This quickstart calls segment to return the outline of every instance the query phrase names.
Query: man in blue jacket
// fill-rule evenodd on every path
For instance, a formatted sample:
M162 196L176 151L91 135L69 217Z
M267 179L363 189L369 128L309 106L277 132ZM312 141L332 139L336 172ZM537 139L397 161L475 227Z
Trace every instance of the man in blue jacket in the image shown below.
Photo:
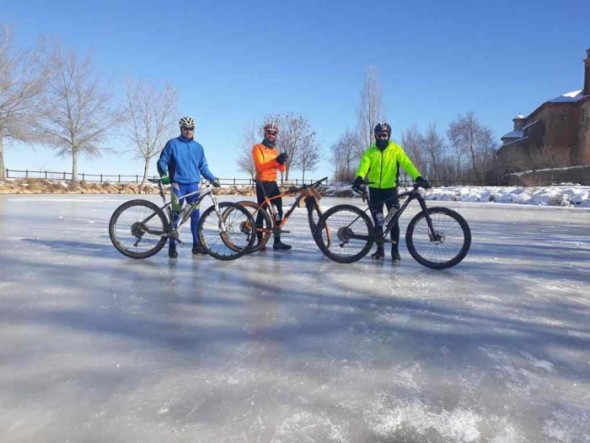
M219 180L209 170L202 145L194 141L195 120L188 116L180 119L179 123L182 135L168 141L161 153L157 166L163 184L172 184L172 196L173 222L176 228L179 220L179 215L186 200L187 204L191 204L198 199L199 193L184 198L185 195L198 190L201 175L216 187L220 186ZM200 217L200 212L197 208L191 215L191 228L193 239L192 254L205 254L198 238L197 228ZM176 243L174 239L170 239L169 246L169 258L177 258Z

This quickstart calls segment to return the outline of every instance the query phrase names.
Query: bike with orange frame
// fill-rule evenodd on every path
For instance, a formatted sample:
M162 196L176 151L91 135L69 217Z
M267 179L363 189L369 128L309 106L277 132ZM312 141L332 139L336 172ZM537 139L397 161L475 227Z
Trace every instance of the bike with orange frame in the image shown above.
M291 215L304 198L308 217L309 226L316 245L325 244L331 244L331 233L329 228L326 224L320 232L317 228L319 219L323 214L319 205L320 197L317 187L329 178L326 177L311 184L289 189L274 197L268 197L265 193L264 200L260 205L255 202L249 201L240 201L236 203L247 209L255 221L260 211L263 215L263 221L262 226L257 226L256 231L261 236L260 240L251 247L248 252L253 252L264 250L271 235L276 234L288 233L291 232L283 229L287 223ZM275 209L272 201L279 198L296 195L295 201L279 222L277 222L278 214Z

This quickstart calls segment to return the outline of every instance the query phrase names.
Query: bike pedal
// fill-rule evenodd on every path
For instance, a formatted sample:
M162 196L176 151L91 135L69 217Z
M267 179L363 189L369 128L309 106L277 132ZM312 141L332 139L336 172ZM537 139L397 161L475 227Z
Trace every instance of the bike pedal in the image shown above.
M291 233L291 231L286 230L282 230L278 232L282 233L280 234L287 233Z

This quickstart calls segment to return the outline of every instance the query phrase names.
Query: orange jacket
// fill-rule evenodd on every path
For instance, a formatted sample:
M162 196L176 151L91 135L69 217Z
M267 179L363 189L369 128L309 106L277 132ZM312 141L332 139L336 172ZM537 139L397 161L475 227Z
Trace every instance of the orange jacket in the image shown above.
M256 171L256 179L262 181L277 181L277 169L282 172L286 172L286 164L281 164L276 161L276 157L278 157L279 153L278 149L274 148L268 148L262 144L253 145L252 151L252 155Z

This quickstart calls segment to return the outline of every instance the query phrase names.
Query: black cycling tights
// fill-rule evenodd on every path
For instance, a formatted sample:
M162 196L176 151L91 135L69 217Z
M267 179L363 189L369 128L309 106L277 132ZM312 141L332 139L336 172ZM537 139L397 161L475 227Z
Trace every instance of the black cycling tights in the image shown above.
M393 207L399 208L399 201L397 188L378 189L369 187L370 209L377 232L383 232L383 210L384 202L388 211ZM392 248L397 249L400 233L399 224L396 224L393 228L391 232Z
M270 182L257 182L256 187L257 201L259 205L263 204L265 199L265 195L269 198L274 197L281 194L278 185L276 181ZM271 202L276 209L278 218L276 221L278 225L282 219L283 215L282 202L282 198L276 198ZM262 227L264 218L263 214L259 212L256 219L256 223L257 227ZM257 235L258 240L262 237L262 233L258 231Z

